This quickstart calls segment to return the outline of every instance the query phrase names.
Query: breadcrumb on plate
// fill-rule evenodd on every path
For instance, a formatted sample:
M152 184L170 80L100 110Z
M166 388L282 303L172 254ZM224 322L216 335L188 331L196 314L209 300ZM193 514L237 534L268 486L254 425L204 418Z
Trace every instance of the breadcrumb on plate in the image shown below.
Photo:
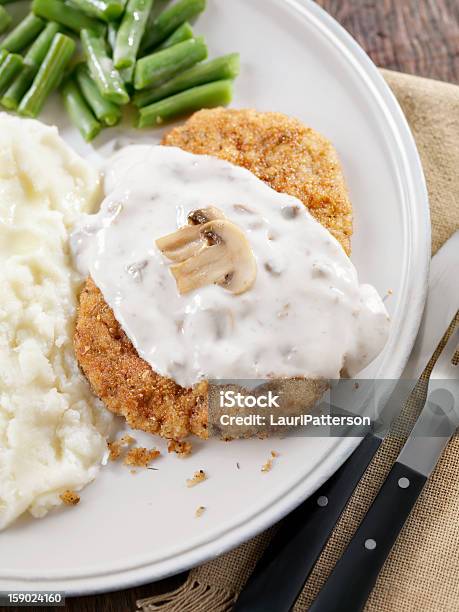
M195 514L196 518L199 518L205 512L206 508L203 506L199 506L196 510Z
M134 443L135 439L127 434L117 440L111 441L107 443L109 451L109 460L113 461L117 460L120 456L123 450Z
M191 443L184 441L173 440L169 440L168 445L168 452L170 453L175 452L178 456L184 457L190 455L192 451L192 447Z
M186 482L187 487L193 487L207 479L207 476L205 472L201 469L201 470L196 471L191 479L187 479Z
M262 467L261 470L263 472L267 472L271 471L272 467L273 467L274 459L278 457L280 455L277 452L272 450L271 452L271 456Z
M80 501L80 496L74 491L70 490L66 490L59 496L61 500L62 500L64 504L73 506L77 505Z
M140 467L146 467L156 458L161 454L160 451L154 448L153 449L149 449L141 447L135 447L128 451L124 460L124 464L129 466Z

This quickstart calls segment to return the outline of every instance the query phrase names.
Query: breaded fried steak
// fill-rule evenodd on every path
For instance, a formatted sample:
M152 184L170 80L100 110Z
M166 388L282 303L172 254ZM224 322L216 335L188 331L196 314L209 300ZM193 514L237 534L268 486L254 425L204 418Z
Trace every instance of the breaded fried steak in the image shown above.
M346 252L350 253L350 239L352 232L352 211L338 159L334 148L324 137L297 121L278 113L261 113L250 110L215 109L199 111L183 125L172 130L164 139L163 144L178 147L195 154L208 154L246 168L277 191L295 196L301 200L320 223L333 233ZM147 362L141 358L115 318L113 312L92 280L88 278L80 297L75 336L75 349L77 358L95 393L111 411L125 417L131 427L160 435L171 440L181 440L191 433L203 438L207 437L207 383L203 382L192 389L181 387L172 380L155 373Z

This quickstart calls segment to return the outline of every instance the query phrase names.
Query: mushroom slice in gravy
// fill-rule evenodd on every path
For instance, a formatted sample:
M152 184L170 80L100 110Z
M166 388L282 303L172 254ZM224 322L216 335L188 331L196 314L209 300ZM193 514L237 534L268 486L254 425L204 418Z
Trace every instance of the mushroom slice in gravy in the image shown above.
M217 284L236 294L240 294L248 290L254 283L256 276L256 262L249 242L239 227L226 219L217 218L202 225L186 226L174 233L155 241L158 247L166 257L177 263L170 268L176 281L179 292L183 294L203 286L211 284ZM198 220L206 217L198 215ZM191 212L189 219L195 214Z
M213 206L207 208L195 210L189 213L188 218L189 225L181 228L175 232L156 240L156 244L160 251L171 261L180 262L184 261L195 255L205 247L200 232L202 225L212 220L221 219L226 218L221 211Z

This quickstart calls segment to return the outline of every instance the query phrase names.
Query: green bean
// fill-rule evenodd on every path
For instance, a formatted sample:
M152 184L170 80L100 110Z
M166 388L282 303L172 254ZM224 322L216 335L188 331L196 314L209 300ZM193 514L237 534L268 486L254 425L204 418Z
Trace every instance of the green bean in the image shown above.
M17 53L21 51L31 43L45 26L45 22L30 12L5 38L1 44L1 48L6 49L12 53Z
M108 24L107 31L107 40L110 47L113 53L115 46L118 27L118 23L111 22Z
M134 74L135 64L134 64L128 68L118 70L122 80L126 85L130 85L132 83ZM118 24L110 23L108 26L108 37L107 35L108 42L113 52L114 52L116 41Z
M87 15L78 9L59 0L33 0L32 5L32 9L35 14L49 21L54 21L65 26L78 34L82 29L87 29L95 31L100 35L105 34L105 25L101 22Z
M84 51L87 59L89 70L102 96L117 104L125 104L130 100L119 73L114 68L112 59L108 55L105 40L88 30L82 30L81 35L81 39Z
M116 124L120 121L122 114L120 107L106 99L102 97L96 85L90 75L86 65L80 64L76 70L76 80L82 93L84 98L98 120L103 122L106 126L112 126Z
M9 54L3 61L0 67L0 93L6 90L10 83L21 70L24 64L23 59L20 55L16 54Z
M133 102L137 107L142 107L180 92L196 86L219 80L230 79L234 79L239 73L240 61L238 52L223 56L195 66L190 69L179 74L159 87L138 92L134 95Z
M4 6L0 6L0 34L1 34L8 30L12 22L12 18L10 14L2 7Z
M8 53L5 49L0 49L0 67L7 56L8 54Z
M177 3L166 9L154 20L152 24L148 26L142 43L142 50L149 50L155 46L159 45L183 23L192 19L204 10L206 6L206 0L179 0Z
M85 13L91 16L107 22L116 21L122 14L124 10L124 0L71 0L71 3Z
M30 47L24 57L25 64L33 65L39 67L43 61L52 43L54 37L61 29L58 23L53 22L49 22Z
M178 73L189 68L207 57L207 47L202 37L198 37L178 44L174 46L150 55L140 59L136 64L134 83L135 89L143 89L149 87L155 87L169 80Z
M31 46L24 57L24 66L21 72L18 76L11 84L3 96L1 100L2 105L9 109L13 110L17 109L22 98L31 85L51 45L53 38L60 31L60 26L54 22L49 22Z
M89 142L97 136L101 130L101 125L95 118L77 86L73 80L68 79L62 88L61 92L65 106L71 120L79 130L85 140Z
M196 87L180 93L142 108L139 112L138 127L157 126L181 116L205 108L210 108L227 104L231 101L232 95L232 81L228 80L222 80Z
M180 26L168 37L164 40L162 44L155 48L155 51L159 51L170 47L181 42L194 38L194 34L192 28L187 21Z
M30 87L32 83L37 70L32 66L25 64L21 72L12 82L0 100L1 104L6 108L10 110L16 110L18 107L22 98Z
M58 32L54 37L50 48L34 79L30 88L22 99L18 108L18 112L29 117L35 117L40 113L49 94L58 86L71 59L75 50L75 42L70 38Z
M144 34L150 12L153 5L153 0L129 0L126 9L117 33L116 42L113 56L116 69L128 68L134 65L142 38Z
M120 75L124 83L130 86L133 82L135 69L135 65L131 66L131 67L120 70Z

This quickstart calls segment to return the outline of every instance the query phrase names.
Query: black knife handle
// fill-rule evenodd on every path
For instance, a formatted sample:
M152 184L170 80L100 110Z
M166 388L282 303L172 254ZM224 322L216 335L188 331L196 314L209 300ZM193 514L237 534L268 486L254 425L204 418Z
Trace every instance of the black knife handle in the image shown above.
M348 612L356 612L362 610L370 594L382 567L427 480L424 475L396 461L373 503L345 551L337 563L328 579L310 608L308 612L340 612L344 609Z
M288 516L284 520L256 567L236 602L232 612L288 612L294 604L331 533L353 492L379 447L382 440L370 433L363 440L355 451L341 467L320 489Z

